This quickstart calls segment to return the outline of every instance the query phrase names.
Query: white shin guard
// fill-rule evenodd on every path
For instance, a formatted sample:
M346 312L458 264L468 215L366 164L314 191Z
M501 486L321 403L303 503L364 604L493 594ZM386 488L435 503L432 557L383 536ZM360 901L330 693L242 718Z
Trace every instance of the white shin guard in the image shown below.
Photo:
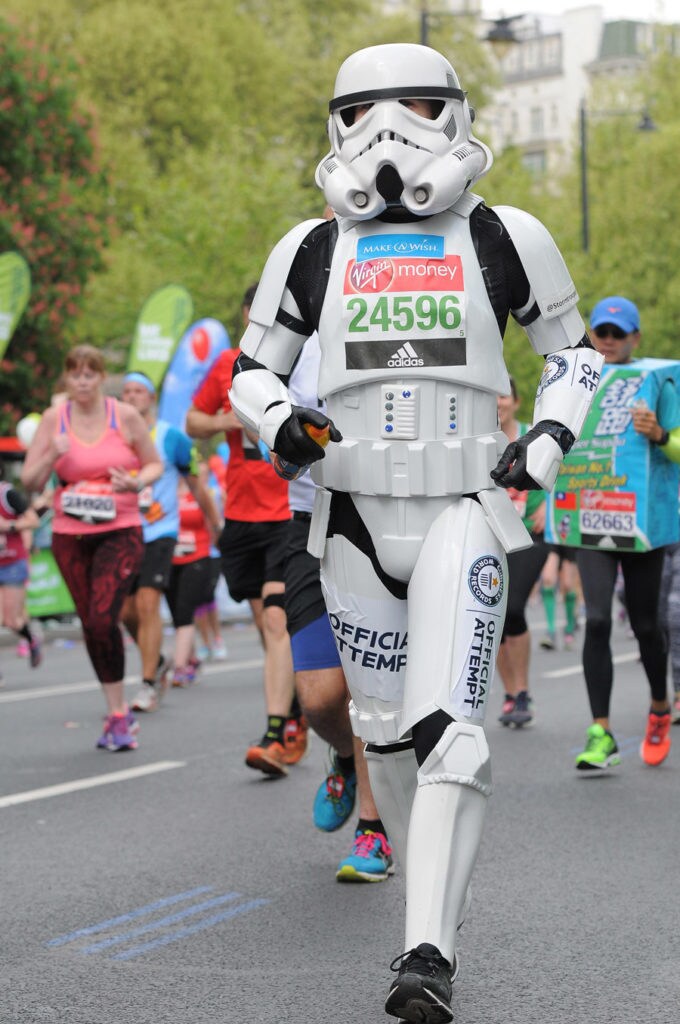
M407 839L414 796L417 788L417 777L418 767L413 747L385 753L367 749L365 754L373 796L382 821L386 829L388 840L403 870L406 864Z
M488 746L481 727L453 721L418 772L418 786L413 802L408 835L406 870L406 924L405 951L425 942L435 945L449 962L453 964L457 929L464 916L466 896L477 857L484 825L487 798L490 792L490 770Z

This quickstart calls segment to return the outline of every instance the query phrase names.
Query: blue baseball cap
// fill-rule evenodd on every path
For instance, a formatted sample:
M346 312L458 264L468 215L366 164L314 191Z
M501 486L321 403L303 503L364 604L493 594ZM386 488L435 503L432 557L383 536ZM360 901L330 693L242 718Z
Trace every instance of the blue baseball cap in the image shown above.
M590 326L594 329L603 324L611 324L616 326L627 333L640 331L640 318L638 309L633 302L621 296L611 296L603 299L593 308L590 318Z

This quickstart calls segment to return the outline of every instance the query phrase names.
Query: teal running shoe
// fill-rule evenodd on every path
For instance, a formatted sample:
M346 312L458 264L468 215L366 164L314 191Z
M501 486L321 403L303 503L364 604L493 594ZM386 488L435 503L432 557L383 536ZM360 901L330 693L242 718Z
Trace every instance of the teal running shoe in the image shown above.
M394 874L394 870L391 847L383 833L360 829L356 832L351 855L341 862L336 873L337 880L341 882L377 882L386 880L390 874Z
M337 755L333 754L331 770L327 777L318 789L314 802L313 813L314 824L319 829L326 832L332 832L343 826L351 814L355 804L357 780L355 771L344 775L338 764Z
M593 724L588 729L585 749L576 756L575 763L577 770L585 772L601 772L612 766L620 765L620 757L617 744L612 734L599 724Z

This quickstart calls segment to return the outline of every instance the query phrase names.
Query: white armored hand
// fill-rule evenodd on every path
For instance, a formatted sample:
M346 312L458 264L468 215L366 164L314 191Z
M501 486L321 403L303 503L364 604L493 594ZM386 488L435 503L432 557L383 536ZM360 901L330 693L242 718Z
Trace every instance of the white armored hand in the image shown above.
M287 462L300 466L306 466L325 457L324 449L329 441L337 442L342 440L342 436L330 419L316 410L304 407L292 405L290 415L282 422L277 431L272 448L274 452Z
M551 489L554 484L563 456L569 451L575 439L571 431L561 423L554 421L540 421L523 436L512 442L507 446L494 470L489 474L499 487L523 490Z
M584 344L570 349L564 349L547 356L543 373L537 390L534 412L535 425L522 437L509 444L491 475L497 485L505 488L514 487L521 490L536 489L552 490L564 457L578 438L598 387L603 356Z

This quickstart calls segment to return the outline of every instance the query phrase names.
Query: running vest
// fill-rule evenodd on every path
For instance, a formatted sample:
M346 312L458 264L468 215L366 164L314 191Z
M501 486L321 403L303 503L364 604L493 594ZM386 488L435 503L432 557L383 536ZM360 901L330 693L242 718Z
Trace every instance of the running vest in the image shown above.
M507 443L497 426L496 394L510 391L500 331L486 288L469 227L469 215L481 199L468 195L451 210L417 223L359 223L339 233L320 319L321 364L318 395L327 399L327 411L343 435L343 442L328 446L325 459L313 466L313 479L326 487L362 493L397 496L458 494L489 488L489 472Z
M184 564L204 558L209 557L211 545L211 534L203 512L193 494L188 490L182 492L179 496L179 531L173 555L173 564Z
M54 469L60 481L55 496L53 533L72 534L98 533L141 525L137 492L114 493L111 484L109 468L121 468L129 472L139 472L140 463L137 455L121 434L118 402L108 396L105 400L106 425L101 437L93 443L84 443L71 431L71 401L65 403L59 408L58 432L69 436L70 449L56 461Z
M141 491L139 497L139 507L142 514L143 537L145 544L165 536L176 537L179 529L179 516L177 491L181 475L175 464L169 461L166 450L166 436L171 425L167 422L158 420L152 429L151 436L163 464L163 473L159 479Z

